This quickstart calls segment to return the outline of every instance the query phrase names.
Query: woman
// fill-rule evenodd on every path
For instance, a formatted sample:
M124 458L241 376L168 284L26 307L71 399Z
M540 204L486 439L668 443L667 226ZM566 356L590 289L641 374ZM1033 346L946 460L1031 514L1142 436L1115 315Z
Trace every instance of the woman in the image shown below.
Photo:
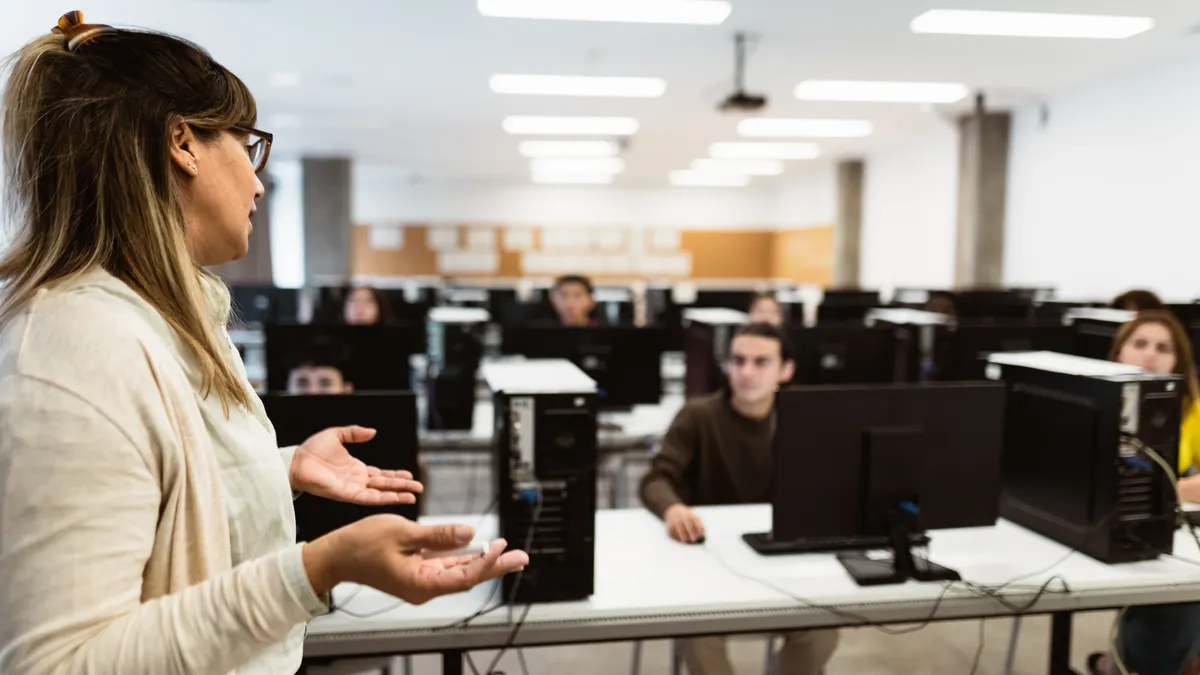
M1148 290L1136 289L1123 293L1115 298L1109 305L1113 308L1137 312L1151 310L1166 310L1165 303L1154 293Z
M392 318L389 304L386 297L376 288L367 286L357 286L349 289L345 296L342 310L342 317L344 322L349 325L367 325L386 324L391 322Z
M1183 376L1186 385L1182 397L1183 416L1178 462L1180 496L1186 501L1200 501L1200 475L1196 475L1196 454L1200 447L1200 391L1191 346L1184 328L1170 311L1150 310L1141 313L1119 331L1110 356L1111 360L1141 367L1160 374L1174 373ZM1120 623L1117 645L1127 670L1142 675L1178 675L1189 661L1200 655L1200 604L1181 604L1175 605L1129 607L1123 614ZM1097 675L1116 675L1119 671L1110 654L1093 654L1088 661L1090 671Z
M766 323L778 328L784 324L784 315L782 305L774 294L764 292L756 295L752 300L748 309L749 323Z
M201 268L234 260L247 253L251 214L264 189L256 174L267 160L271 135L254 130L256 103L242 82L196 46L166 35L84 24L78 11L64 16L52 33L25 45L14 60L3 104L7 200L18 231L0 266L0 429L0 673L284 674L300 666L305 622L328 611L328 593L341 581L366 584L416 604L522 567L528 558L497 543L482 559L427 560L421 551L458 548L473 536L468 527L428 528L395 516L374 516L307 544L295 544L293 490L366 505L411 502L420 487L406 474L381 472L351 458L343 444L368 440L374 432L356 427L325 430L297 448L277 449L274 432L223 329L229 310L229 292Z

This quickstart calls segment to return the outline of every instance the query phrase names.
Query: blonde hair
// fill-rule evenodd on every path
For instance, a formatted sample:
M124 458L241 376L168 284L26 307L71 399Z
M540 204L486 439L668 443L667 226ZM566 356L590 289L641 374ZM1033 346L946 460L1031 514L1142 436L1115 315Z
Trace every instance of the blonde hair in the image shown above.
M231 364L207 306L203 278L219 282L191 260L180 194L180 179L169 153L171 130L184 122L201 141L210 141L235 124L253 124L258 110L247 86L197 46L166 34L124 30L106 33L72 51L64 34L39 37L14 54L3 104L3 143L8 217L14 229L10 247L0 259L0 280L6 295L0 302L0 321L6 321L28 303L40 288L101 267L125 283L156 309L179 336L201 371L204 397L215 390L227 412L231 402L249 406L251 394Z
M1176 358L1173 372L1184 377L1186 385L1182 400L1185 415L1200 398L1200 381L1197 376L1196 365L1190 340L1186 330L1174 314L1166 310L1148 310L1139 313L1135 319L1122 325L1114 341L1110 354L1110 361L1119 361L1122 349L1139 327L1149 324L1158 324L1166 328L1171 338L1173 350Z

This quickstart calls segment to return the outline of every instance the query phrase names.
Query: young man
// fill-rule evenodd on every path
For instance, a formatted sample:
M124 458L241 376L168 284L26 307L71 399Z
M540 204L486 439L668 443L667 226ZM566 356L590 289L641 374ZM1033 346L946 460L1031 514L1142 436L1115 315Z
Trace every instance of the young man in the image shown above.
M641 485L640 495L647 508L665 520L669 537L684 543L700 543L705 536L704 523L691 506L770 502L773 464L771 450L775 426L774 409L776 388L793 377L794 364L786 338L778 328L765 323L753 323L739 328L731 341L727 390L688 402L673 421ZM784 675L819 675L832 654L838 641L837 631L799 631L787 634L774 672ZM688 671L694 675L734 675L723 636L683 639L680 645Z
M589 279L583 276L575 275L561 276L556 280L552 290L552 304L562 326L580 326L584 327L596 325L590 315L596 304L593 298L594 287Z
M315 343L308 348L304 355L290 371L288 381L288 393L294 395L345 394L353 393L353 384L345 379L343 359L339 357L337 348L333 345L324 343Z

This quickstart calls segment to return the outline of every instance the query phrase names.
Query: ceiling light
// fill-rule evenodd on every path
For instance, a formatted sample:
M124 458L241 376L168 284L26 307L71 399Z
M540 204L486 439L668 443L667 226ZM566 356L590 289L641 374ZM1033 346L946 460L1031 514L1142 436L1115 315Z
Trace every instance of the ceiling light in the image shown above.
M559 96L652 98L662 96L666 87L665 82L660 78L532 75L501 74L492 76L488 82L493 92L504 94L517 94Z
M793 142L719 142L710 145L709 152L711 157L721 159L767 159L800 160L816 159L819 155L819 147L816 143Z
M668 176L670 184L678 186L742 187L748 185L750 181L749 176L736 174L722 173L715 173L687 170L671 171Z
M863 137L871 134L873 130L872 124L867 120L844 119L795 119L773 118L747 118L739 122L737 129L742 136L786 137Z
M271 87L278 87L282 88L299 86L301 83L301 77L299 73L293 72L278 72L271 75L269 80Z
M486 0L478 0L477 7L481 15L493 17L583 21L715 25L723 23L731 12L730 2L719 0Z
M534 183L541 184L582 185L604 185L611 184L614 179L614 175L610 173L535 173L531 173L531 178Z
M533 173L538 174L572 173L581 174L613 174L622 172L625 168L625 161L618 157L600 158L538 158L530 161L530 166Z
M1122 39L1150 30L1155 26L1154 18L1136 17L964 10L935 9L925 12L911 21L910 28L915 33L1036 37Z
M609 157L616 156L619 151L617 144L609 141L524 141L519 144L518 150L522 156L531 158L540 157L573 157L577 158L590 157Z
M718 159L706 158L694 160L691 164L691 169L698 172L707 173L721 173L747 175L754 176L780 175L784 170L784 163L777 159Z
M558 117L510 116L503 121L503 129L511 134L536 135L592 135L627 136L636 133L638 129L638 123L636 119L625 117Z
M926 103L954 103L968 96L970 90L965 85L956 83L880 81L829 81L811 80L799 83L795 89L795 97L802 100L827 101Z

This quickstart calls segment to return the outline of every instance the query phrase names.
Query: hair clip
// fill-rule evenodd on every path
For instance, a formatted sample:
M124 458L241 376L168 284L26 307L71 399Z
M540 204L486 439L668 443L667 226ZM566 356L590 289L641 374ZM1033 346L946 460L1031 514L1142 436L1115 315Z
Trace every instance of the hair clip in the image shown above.
M116 34L118 30L111 26L102 24L84 24L84 14L77 10L64 14L59 20L56 26L52 29L52 33L65 36L67 40L67 47L70 52L74 53L82 46L106 34Z

